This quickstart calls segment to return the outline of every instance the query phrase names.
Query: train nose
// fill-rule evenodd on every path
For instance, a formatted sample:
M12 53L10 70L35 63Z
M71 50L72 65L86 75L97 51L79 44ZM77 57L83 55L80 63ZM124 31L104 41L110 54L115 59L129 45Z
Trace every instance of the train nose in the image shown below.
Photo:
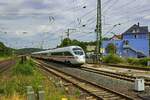
M78 62L81 63L85 63L85 57L83 56L79 56L78 58Z
M83 60L80 60L80 63L85 63L85 59L81 59Z

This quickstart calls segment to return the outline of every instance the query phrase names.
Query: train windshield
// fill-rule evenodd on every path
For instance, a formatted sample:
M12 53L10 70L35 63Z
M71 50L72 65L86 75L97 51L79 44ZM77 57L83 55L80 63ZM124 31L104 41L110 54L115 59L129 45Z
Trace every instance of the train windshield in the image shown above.
M79 48L73 48L73 52L77 55L83 55L83 50Z

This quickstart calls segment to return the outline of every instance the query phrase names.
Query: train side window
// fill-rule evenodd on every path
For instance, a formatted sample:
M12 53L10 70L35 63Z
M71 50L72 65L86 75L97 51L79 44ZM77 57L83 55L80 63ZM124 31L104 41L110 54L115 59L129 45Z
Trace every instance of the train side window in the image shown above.
M54 52L52 53L51 54L51 55L58 56L62 56L64 54L61 52Z
M56 56L71 56L73 55L69 52L54 52L52 53L51 54L51 55Z
M40 55L46 56L47 54L48 53L44 53Z
M73 55L69 52L64 52L64 55L67 56L71 56Z
M54 53L51 53L51 55L54 55Z
M55 56L56 54L57 56L56 52L52 52L54 53L52 53L50 54Z
M63 52L58 52L58 56L62 56L63 54Z

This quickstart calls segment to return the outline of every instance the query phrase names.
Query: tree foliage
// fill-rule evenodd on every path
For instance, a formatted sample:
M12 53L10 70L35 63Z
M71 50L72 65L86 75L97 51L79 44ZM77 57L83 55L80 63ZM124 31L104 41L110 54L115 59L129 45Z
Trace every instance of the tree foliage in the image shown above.
M1 41L0 43L0 56L8 56L12 54L12 51L13 49L6 47Z
M15 50L15 54L19 55L30 54L33 52L37 52L42 51L45 49L33 48L21 48L23 49L19 49Z
M94 42L87 42L79 41L75 39L73 40L67 38L66 37L58 47L61 47L70 46L74 45L82 47L84 51L86 51L87 45L96 45L96 44L95 40Z
M115 45L113 43L109 43L106 48L106 52L112 54L116 54L117 49Z

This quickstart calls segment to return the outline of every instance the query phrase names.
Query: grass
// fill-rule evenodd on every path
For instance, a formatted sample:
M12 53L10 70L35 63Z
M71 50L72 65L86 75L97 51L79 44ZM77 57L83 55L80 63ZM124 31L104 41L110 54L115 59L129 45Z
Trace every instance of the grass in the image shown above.
M61 88L54 85L56 84L51 81L53 80L51 80L40 72L39 71L35 66L34 62L31 60L27 60L24 64L20 63L18 60L12 71L5 74L0 75L0 80L1 78L0 85L0 100L26 100L26 86L32 86L35 92L37 92L39 86L43 86L43 88L45 92L46 100L61 100L61 98L68 98L68 100L77 100L76 97L77 99L76 95L72 96L68 96L68 95L65 91L65 89L59 89ZM79 95L79 93L76 94Z
M11 56L0 56L0 61L1 61L12 58Z
M32 75L33 74L35 69L35 65L32 60L28 60L22 64L20 59L16 64L14 68L13 67L13 72L14 74L19 76L20 75Z

